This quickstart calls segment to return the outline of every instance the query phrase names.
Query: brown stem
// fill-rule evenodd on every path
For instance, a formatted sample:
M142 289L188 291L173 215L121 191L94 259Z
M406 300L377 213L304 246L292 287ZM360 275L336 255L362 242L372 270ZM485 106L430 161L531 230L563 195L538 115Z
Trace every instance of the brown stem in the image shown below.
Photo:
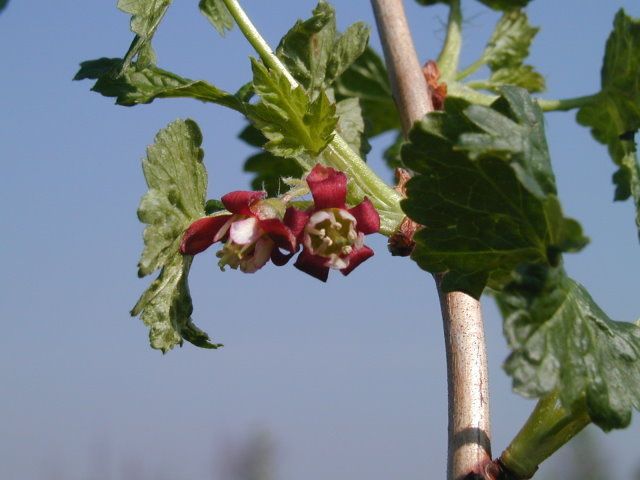
M447 480L461 480L465 478L491 478L487 469L492 465L491 461L488 375L482 316L479 301L461 292L444 293L440 287L440 278L435 276L442 312L447 359L449 414ZM401 117L405 137L413 124L433 110L429 88L424 78L414 47L401 0L371 0L382 44L396 103Z

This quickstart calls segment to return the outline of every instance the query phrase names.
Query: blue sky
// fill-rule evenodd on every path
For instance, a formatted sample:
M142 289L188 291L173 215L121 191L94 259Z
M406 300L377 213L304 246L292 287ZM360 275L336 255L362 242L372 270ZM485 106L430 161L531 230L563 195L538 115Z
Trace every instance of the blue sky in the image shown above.
M133 108L114 106L111 100L89 92L89 83L70 82L80 60L122 55L131 40L127 17L110 2L30 2L12 1L0 16L1 74L0 109L0 233L0 315L4 326L0 342L0 468L3 480L119 479L131 465L154 479L196 480L213 478L217 449L226 442L259 428L270 430L278 449L279 480L365 478L369 480L443 478L445 469L446 391L444 354L439 309L432 279L408 260L389 257L382 237L372 240L378 254L347 278L333 274L326 285L291 269L266 268L254 275L218 271L212 253L197 258L190 280L197 323L226 348L209 352L187 345L164 356L148 347L146 328L127 314L148 281L135 278L142 229L134 213L145 188L139 162L156 132L175 118L194 118L203 129L210 198L248 185L240 166L251 150L235 138L244 121L235 113L191 100L167 100ZM581 221L592 242L584 252L566 259L568 269L614 319L635 320L640 310L637 294L638 246L631 203L612 203L611 163L604 148L592 140L587 130L575 124L573 113L547 115L548 137L565 212ZM617 8L640 17L640 6L633 1L566 0L561 4L536 0L529 9L531 23L544 26L532 49L531 61L548 79L546 98L560 98L596 92L603 49ZM203 78L232 91L251 78L247 56L253 54L236 29L222 40L199 13L194 2L175 2L155 39L160 66L191 78ZM494 454L500 454L534 404L513 394L501 366L507 352L498 315L491 300L484 301L489 350ZM307 17L315 2L286 0L275 2L245 1L247 10L272 46L297 18ZM443 36L444 8L425 9L406 1L419 55L424 61L435 56ZM599 436L618 469L618 478L628 478L637 463L638 422L636 418L628 430ZM477 2L465 1L465 63L475 60L497 17ZM358 19L373 23L368 1L334 1L341 29ZM370 163L385 176L379 153L391 140L385 137L375 141ZM374 28L371 44L380 47Z

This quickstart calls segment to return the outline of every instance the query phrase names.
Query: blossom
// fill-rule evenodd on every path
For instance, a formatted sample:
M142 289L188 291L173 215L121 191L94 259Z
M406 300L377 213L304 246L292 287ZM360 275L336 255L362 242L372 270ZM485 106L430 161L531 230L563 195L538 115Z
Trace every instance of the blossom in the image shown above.
M224 242L224 247L216 254L219 259L218 264L223 271L226 266L252 274L266 264L270 258L277 264L284 264L289 257L282 254L279 249L283 249L293 253L297 248L296 238L290 229L283 223L282 218L285 208L283 203L276 199L266 199L266 191L234 191L225 195L220 199L230 213L221 215L204 217L192 223L184 233L180 247L181 254L194 255L203 251L216 242Z
M283 221L296 236L304 248L295 263L295 267L323 281L327 281L329 269L336 269L347 275L360 264L374 254L373 250L364 245L364 235L377 232L380 228L380 217L370 200L366 198L359 204L351 208L346 208L347 179L345 174L327 166L317 164L306 178L315 205L307 211L301 211L293 207L288 208Z

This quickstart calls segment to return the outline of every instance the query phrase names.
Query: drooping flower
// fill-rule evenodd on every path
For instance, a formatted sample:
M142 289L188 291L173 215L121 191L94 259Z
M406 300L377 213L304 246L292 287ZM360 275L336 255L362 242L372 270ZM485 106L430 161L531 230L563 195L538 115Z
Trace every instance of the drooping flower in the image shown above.
M285 205L277 199L265 199L267 192L257 191L235 191L224 195L221 199L229 214L205 217L192 223L184 233L180 247L180 253L194 255L203 251L216 242L224 242L224 247L216 254L219 259L218 264L223 271L226 266L251 274L266 264L271 257L276 264L283 264L288 258L281 253L280 249L293 253L297 248L296 237L282 221Z
M314 201L313 207L305 212L292 207L287 209L284 219L285 223L297 237L304 248L293 266L323 281L327 281L329 269L336 269L347 275L360 264L374 254L373 250L364 245L364 235L377 232L380 228L380 217L370 200L366 198L359 204L351 208L346 207L347 179L345 174L327 166L318 164L312 170L306 179Z

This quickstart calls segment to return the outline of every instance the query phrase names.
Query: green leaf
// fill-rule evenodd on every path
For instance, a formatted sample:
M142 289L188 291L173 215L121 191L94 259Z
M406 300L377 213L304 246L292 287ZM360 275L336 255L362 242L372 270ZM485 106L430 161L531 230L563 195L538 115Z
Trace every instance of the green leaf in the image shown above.
M561 252L580 250L587 242L578 223L563 216L557 196L543 129L542 112L523 89L504 87L502 96L490 108L473 105L452 98L445 104L446 112L432 112L410 130L409 143L401 148L404 165L418 173L407 185L408 198L402 204L404 211L415 221L425 227L415 235L416 245L412 258L424 269L433 273L444 273L442 288L447 291L462 290L478 298L487 284L493 288L500 288L517 266L524 263L558 265Z
M545 79L529 65L524 65L524 60L528 57L530 46L539 29L530 25L526 14L519 10L512 10L503 14L496 27L482 55L483 62L487 64L492 72L488 87L493 90L502 85L513 85L520 86L531 92L539 92L545 89Z
M354 97L359 99L366 125L367 136L372 137L389 130L401 129L400 119L392 95L386 69L382 60L372 48L368 48L337 80L334 85L337 100Z
M117 7L124 12L132 15L130 26L132 31L136 35L124 59L122 66L122 71L127 69L136 56L142 56L148 58L150 53L150 42L171 3L172 0L118 0Z
M0 12L5 9L7 5L9 0L0 0Z
M143 161L143 170L149 190L142 198L138 211L139 220L147 225L144 231L144 248L139 263L139 276L146 276L161 268L160 275L143 294L130 314L140 316L144 323L150 327L151 346L165 352L182 343L182 339L210 348L218 347L208 342L208 337L194 326L190 317L192 309L187 280L191 258L182 256L178 249L184 231L192 222L204 216L207 175L203 164L202 137L197 124L191 120L177 120L158 133L154 144L148 147L146 157Z
M271 196L279 195L288 190L288 186L283 182L283 178L301 178L305 170L295 159L277 156L269 152L263 151L248 158L244 166L244 171L256 173L251 182L252 189L266 190ZM358 99L346 99L336 104L336 112L338 119L336 129L355 152L359 152L363 157L370 150L370 145L363 136L364 126ZM267 141L264 135L257 129L250 125L240 133L239 137L251 146L262 148ZM303 165L307 163L306 159L299 159Z
M483 4L495 10L507 11L522 8L528 5L531 0L478 0ZM416 0L419 4L427 6L438 4L438 3L451 5L451 0Z
M640 20L627 16L621 9L614 19L614 28L607 41L601 76L602 87L600 92L593 100L578 111L577 119L580 124L591 128L592 135L599 142L607 146L610 156L619 169L614 175L613 179L616 186L615 200L625 200L632 195L635 201L637 213L636 221L640 229L640 169L636 155L636 148L633 135L640 127Z
M157 98L190 98L222 105L240 112L244 112L244 103L235 96L220 89L204 81L187 79L152 65L144 67L139 66L137 62L121 73L123 60L116 58L102 58L83 62L74 80L91 79L97 80L92 90L108 97L115 97L118 105L130 106L151 102Z
M569 409L585 402L592 421L605 430L627 427L630 421L632 408L640 409L640 328L632 323L612 321L596 304L584 287L566 276L562 268L555 269L528 267L514 273L512 282L496 297L504 318L504 331L512 351L505 365L505 370L513 379L514 390L528 397L540 397L555 390L559 392L562 403Z
M276 156L295 158L305 153L317 157L331 140L337 123L335 112L336 107L329 100L326 94L321 91L315 100L311 101L302 87L292 88L288 80L277 71L269 70L262 64L252 58L253 80L255 90L262 99L257 105L248 105L248 115L251 120L262 132L268 140L265 148Z
M347 98L336 103L336 114L339 118L336 126L336 130L347 143L353 151L357 153L364 159L366 155L371 149L371 147L365 136L365 125L359 100L358 98Z
M199 8L202 14L206 17L219 33L222 36L233 27L234 23L233 17L222 0L200 0L199 4Z
M321 0L313 11L312 17L304 21L297 21L282 39L276 50L276 54L283 62L292 75L306 89L313 99L319 90L330 88L336 78L342 74L363 52L367 45L369 37L369 29L367 25L361 22L353 24L341 35L337 33L335 11L331 5Z

